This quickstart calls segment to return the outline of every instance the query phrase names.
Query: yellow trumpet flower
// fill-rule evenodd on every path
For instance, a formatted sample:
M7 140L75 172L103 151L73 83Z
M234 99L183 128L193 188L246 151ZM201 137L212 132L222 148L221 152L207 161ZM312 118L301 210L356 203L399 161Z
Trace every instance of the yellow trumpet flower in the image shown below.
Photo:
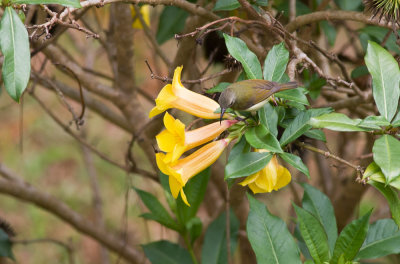
M184 152L210 141L218 136L232 125L238 122L235 120L225 120L221 122L215 122L197 129L185 132L185 125L180 120L176 119L167 112L164 116L164 125L167 128L156 136L157 143L161 151L167 152L164 161L166 163L177 161Z
M207 97L189 90L183 86L181 82L181 78L182 66L176 68L174 74L172 84L168 84L163 87L155 101L156 101L156 106L150 111L149 116L150 118L159 114L165 111L170 108L176 108L198 117L208 119L219 119L219 114L214 112L219 108L219 104L215 101Z
M284 167L279 164L276 156L274 155L266 167L255 173L249 176L243 181L239 183L243 186L248 185L251 190L252 190L254 194L259 193L272 192L273 190L277 190L287 185L291 180L291 175L289 171ZM260 149L255 152L268 152L268 150Z
M208 167L216 161L222 153L231 140L232 139L227 138L212 142L204 146L196 151L190 155L184 158L174 162L168 163L164 162L165 157L165 153L157 153L156 158L157 164L160 170L165 174L169 176L169 182L172 195L176 199L179 193L180 193L183 201L189 206L191 205L188 202L184 193L183 188L188 181L190 179Z

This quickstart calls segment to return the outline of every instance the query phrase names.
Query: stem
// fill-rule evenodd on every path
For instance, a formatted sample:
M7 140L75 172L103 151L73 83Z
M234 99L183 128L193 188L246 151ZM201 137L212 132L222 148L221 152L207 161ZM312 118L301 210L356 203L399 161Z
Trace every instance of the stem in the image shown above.
M186 245L191 257L194 264L198 264L198 262L195 255L191 244L188 236L188 234L187 232L184 236L183 234L184 241Z

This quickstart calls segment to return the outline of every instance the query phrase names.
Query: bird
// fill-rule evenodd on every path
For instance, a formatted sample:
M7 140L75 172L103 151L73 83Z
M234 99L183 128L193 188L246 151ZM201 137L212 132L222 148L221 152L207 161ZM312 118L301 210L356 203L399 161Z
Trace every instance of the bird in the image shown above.
M265 80L257 79L252 79L250 80L245 80L234 83L228 86L221 94L218 101L221 109L220 121L222 121L223 116L226 110L230 108L235 111L243 111L252 112L256 111L262 107L267 103L270 96L277 92L297 88L299 83L295 82L279 83Z

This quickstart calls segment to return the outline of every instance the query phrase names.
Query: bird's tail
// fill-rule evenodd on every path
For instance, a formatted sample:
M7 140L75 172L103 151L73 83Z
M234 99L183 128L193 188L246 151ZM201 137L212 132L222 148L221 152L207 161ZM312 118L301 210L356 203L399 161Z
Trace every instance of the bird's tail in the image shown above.
M294 89L298 87L298 83L294 81L295 82L290 82L282 84L280 84L280 88L279 91L289 90L290 89Z

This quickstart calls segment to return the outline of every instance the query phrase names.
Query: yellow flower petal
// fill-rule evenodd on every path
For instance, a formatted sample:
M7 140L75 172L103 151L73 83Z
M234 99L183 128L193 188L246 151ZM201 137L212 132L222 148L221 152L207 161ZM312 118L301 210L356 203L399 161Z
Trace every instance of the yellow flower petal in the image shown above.
M165 130L161 132L156 136L156 139L159 149L165 152L171 152L174 150L175 146L175 145L179 143L176 137L177 136L172 135L168 130Z
M254 182L259 176L259 173L261 172L256 172L258 173L255 173L245 178L245 180L244 180L238 184L241 184L239 185L245 186L250 184Z
M179 179L180 178L184 184L192 177L196 175L208 167L217 160L224 150L229 143L231 139L222 139L217 141L212 142L204 146L190 155L176 162L176 164L172 166L170 170L173 176Z
M257 184L253 183L252 183L248 185L250 189L251 189L254 194L260 193L264 193L266 192L265 190L258 187Z
M151 117L164 111L170 108L176 108L191 114L198 117L209 119L219 119L219 114L214 112L219 108L219 104L215 101L207 97L189 90L184 87L181 82L181 75L182 67L177 67L174 74L173 79L172 85L170 84L166 85L161 91L156 100L156 107L152 109L149 115ZM228 117L231 115L224 115L224 117Z
M181 193L181 197L183 201L186 205L190 207L190 205L184 192L183 187L180 192Z
M165 154L163 153L156 153L156 161L157 165L161 172L167 175L169 175L169 172L170 174L167 164L162 160L165 158Z
M182 188L182 186L174 177L170 176L169 177L169 184L172 196L176 199Z
M277 173L278 175L278 180L275 186L274 185L274 190L277 190L287 185L291 180L291 175L288 169L282 166L279 166Z

